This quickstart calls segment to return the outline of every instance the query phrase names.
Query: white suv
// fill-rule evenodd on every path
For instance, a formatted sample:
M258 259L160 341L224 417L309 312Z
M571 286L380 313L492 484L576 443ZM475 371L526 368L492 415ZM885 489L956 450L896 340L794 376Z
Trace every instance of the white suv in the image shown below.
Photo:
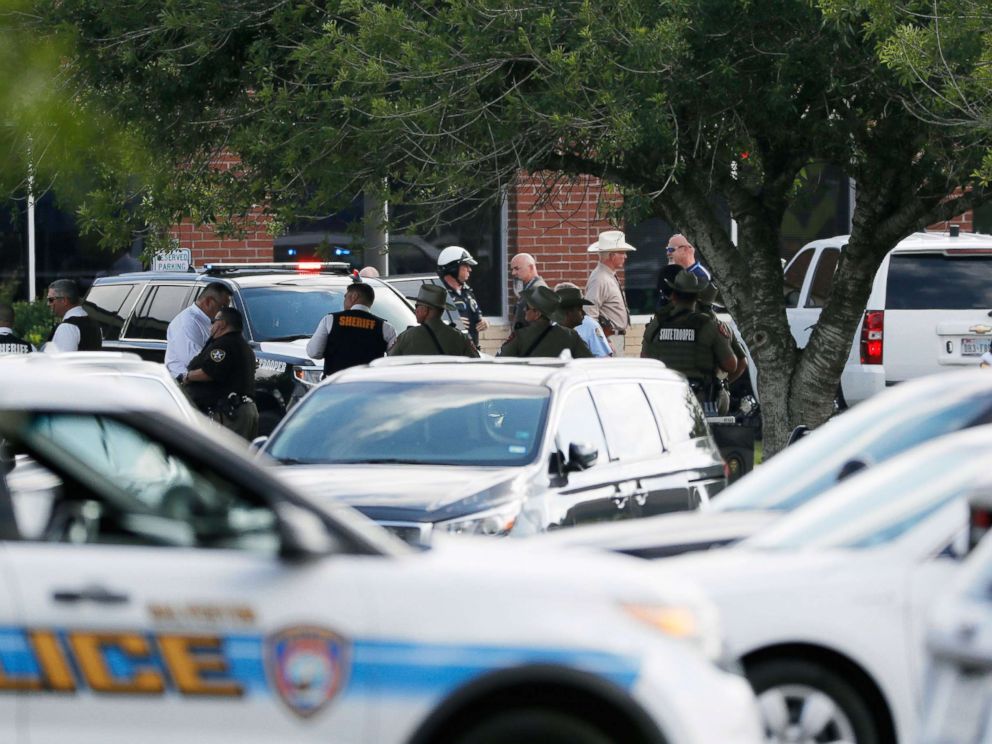
M892 384L955 367L977 366L982 353L989 351L992 338L992 236L976 234L916 233L901 241L883 260L876 275L862 321L859 326L840 382L844 404L856 404ZM846 247L849 237L845 235L811 242L802 248L785 267L786 308L792 333L799 347L805 347L827 298L841 251Z

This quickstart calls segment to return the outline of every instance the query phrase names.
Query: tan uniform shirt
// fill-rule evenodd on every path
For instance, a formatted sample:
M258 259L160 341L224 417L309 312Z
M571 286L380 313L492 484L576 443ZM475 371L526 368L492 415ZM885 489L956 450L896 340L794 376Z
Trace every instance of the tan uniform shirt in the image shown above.
M630 327L630 316L628 307L616 273L600 262L591 273L583 296L594 304L586 308L586 314L600 322L602 317L607 320L619 331L624 331Z

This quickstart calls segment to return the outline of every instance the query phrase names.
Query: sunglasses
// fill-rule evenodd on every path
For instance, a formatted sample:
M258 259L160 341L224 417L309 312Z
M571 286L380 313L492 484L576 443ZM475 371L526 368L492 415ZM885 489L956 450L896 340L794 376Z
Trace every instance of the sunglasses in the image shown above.
M674 253L678 250L684 246L667 246L666 248L666 252L669 256L670 255Z

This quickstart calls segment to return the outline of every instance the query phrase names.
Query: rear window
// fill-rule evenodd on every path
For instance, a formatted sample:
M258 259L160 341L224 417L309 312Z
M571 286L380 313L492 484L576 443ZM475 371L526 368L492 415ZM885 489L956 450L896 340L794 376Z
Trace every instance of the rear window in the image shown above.
M921 310L940 309L951 310L986 309L992 306L992 255L969 255L945 256L940 254L894 253L890 259L887 281L886 309L899 310Z

